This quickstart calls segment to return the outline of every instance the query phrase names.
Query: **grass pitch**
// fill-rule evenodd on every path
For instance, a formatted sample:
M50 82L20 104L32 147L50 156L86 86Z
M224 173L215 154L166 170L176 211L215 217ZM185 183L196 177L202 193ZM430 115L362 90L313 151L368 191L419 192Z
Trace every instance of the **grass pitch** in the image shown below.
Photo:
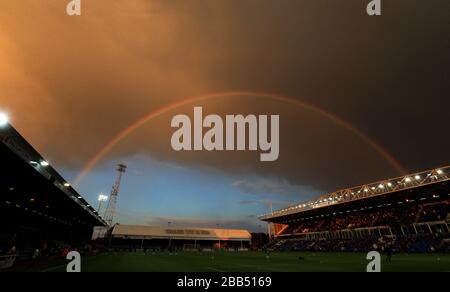
M137 252L133 253L122 252L116 253L103 254L93 257L82 258L81 265L82 272L219 272L365 272L367 263L366 254L356 253L311 253L289 252L278 253L246 252L207 252L199 253L195 252L167 253L147 253ZM382 272L450 272L450 254L400 254L393 256L391 263L387 263L383 256L381 266ZM40 269L46 272L65 272L65 264Z

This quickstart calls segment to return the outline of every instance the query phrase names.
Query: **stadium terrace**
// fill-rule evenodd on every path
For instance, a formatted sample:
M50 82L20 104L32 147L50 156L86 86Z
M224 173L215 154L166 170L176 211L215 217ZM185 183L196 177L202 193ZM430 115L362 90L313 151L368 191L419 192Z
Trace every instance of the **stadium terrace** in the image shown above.
M160 250L164 249L171 250L210 250L213 248L220 248L234 250L246 250L250 247L251 235L247 230L224 229L192 228L169 228L154 226L129 225L115 224L111 232L111 246L119 250L128 250L132 249L149 250Z
M90 237L93 226L106 226L106 222L88 202L52 167L48 161L44 158L11 126L7 125L0 128L0 152L2 160L8 171L1 172L0 181L2 197L0 203L0 218L5 219L1 222L8 222L8 230L13 228L16 223L20 225L29 220L30 224L39 220L50 220L49 228L54 225L75 226L82 223L88 231L82 237ZM20 221L10 219L15 218L20 214Z
M367 252L373 250L413 253L444 252L450 250L450 205L449 176L450 166L431 170L368 184L335 192L310 201L292 206L260 217L260 219L269 223L272 243L266 247L273 250L356 252Z

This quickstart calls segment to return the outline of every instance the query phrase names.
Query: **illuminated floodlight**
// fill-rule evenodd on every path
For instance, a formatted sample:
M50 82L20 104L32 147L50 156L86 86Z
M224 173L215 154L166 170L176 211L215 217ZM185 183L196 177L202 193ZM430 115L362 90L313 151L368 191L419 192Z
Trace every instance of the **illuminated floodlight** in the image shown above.
M405 182L408 182L406 183L411 182L411 178L407 177L406 179L405 177Z
M364 192L368 192L369 191L366 187L364 190Z
M437 172L437 174L442 175L443 173L444 172L440 169L438 169Z
M422 178L418 175L416 175L415 178L416 180L420 180Z
M0 127L6 126L9 122L9 120L8 116L4 113L0 112Z
M70 184L66 182L65 184L64 182L64 187L68 188L69 186L70 188Z
M381 183L378 187L381 189L384 189L384 185L382 184Z
M392 183L390 181L387 185L390 187L392 187Z
M49 166L49 163L46 161L41 161L40 164L41 166L45 167Z
M101 194L98 196L98 201L101 202L107 201L108 197L108 196Z

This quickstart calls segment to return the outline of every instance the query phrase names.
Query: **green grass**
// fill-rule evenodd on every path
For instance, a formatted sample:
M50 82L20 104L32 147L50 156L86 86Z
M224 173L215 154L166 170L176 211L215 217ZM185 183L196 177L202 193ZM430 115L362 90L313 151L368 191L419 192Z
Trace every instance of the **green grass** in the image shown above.
M256 252L242 252L238 253L228 252L207 252L203 253L185 252L171 255L167 253L127 253L123 252L98 255L99 256L83 258L81 263L83 272L118 272L122 271L129 272L237 272L321 272L325 271L336 272L365 272L368 261L365 258L365 254L340 253L300 253L296 252L270 253L268 259L266 253ZM405 255L394 255L391 263L386 263L383 256L381 269L385 272L394 272L398 271L413 272L421 271L425 272L440 271L450 272L450 255L436 254L423 254ZM42 269L47 272L61 272L66 270L64 265ZM303 256L305 260L299 260L299 256Z

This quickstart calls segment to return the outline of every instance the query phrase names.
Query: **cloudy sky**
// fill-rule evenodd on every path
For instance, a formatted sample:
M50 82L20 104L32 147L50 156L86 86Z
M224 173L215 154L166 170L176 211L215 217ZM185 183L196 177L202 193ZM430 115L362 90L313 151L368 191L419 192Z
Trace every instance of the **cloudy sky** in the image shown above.
M82 0L82 17L68 17L65 13L66 0L0 0L0 109L10 115L13 125L69 180L74 181L87 166L77 188L94 206L99 192L109 193L115 174L115 163L125 162L128 166L120 194L118 220L123 223L144 224L168 224L194 226L261 228L256 216L267 211L270 205L277 208L335 190L409 172L449 164L450 139L448 134L450 99L450 2L446 0L407 0L383 1L383 17L368 17L365 12L366 1L298 0ZM205 114L280 114L280 158L275 162L260 162L258 152L174 152L170 145L170 119L177 114L192 114L193 106L203 106ZM171 109L148 121L115 144L93 163L93 158L121 132L143 117L167 106ZM289 97L308 105L259 96L256 92ZM196 96L205 96L204 100L170 108L172 104ZM230 96L227 92L247 92Z

